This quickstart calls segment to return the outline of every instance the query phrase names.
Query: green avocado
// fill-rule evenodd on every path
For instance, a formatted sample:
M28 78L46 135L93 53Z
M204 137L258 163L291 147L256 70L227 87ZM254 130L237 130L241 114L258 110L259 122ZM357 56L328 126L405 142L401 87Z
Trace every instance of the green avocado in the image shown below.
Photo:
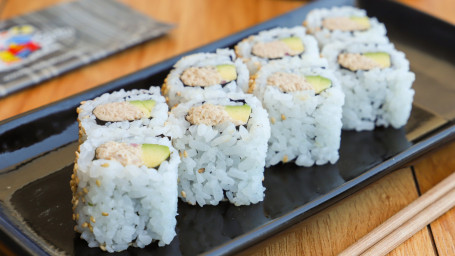
M229 64L223 64L221 65L217 65L216 68L218 72L224 81L229 82L234 80L237 78L237 74L235 65Z
M148 168L153 168L158 167L161 163L169 158L170 154L170 152L169 147L163 145L155 144L142 144L142 159L145 164Z
M157 103L153 100L143 100L145 101L133 100L135 101L130 101L128 102L135 106L139 108L149 117L151 116L151 113L153 109L156 104Z
M304 46L301 39L298 37L289 37L285 38L282 38L279 40L287 44L291 49L300 53L304 51Z
M320 93L331 86L332 84L331 80L327 78L320 76L305 76L305 80L309 83L311 84L314 89L316 94L318 94Z
M367 57L372 60L379 64L381 67L382 68L389 68L391 65L390 55L388 53L384 52L366 52L368 53L363 53L364 56Z
M245 104L243 105L231 105L225 106L225 109L229 116L233 119L241 122L245 124L246 124L248 120L251 113L251 108L249 105Z
M369 29L371 27L369 19L367 16L351 16L350 19L358 24L362 27L366 29Z

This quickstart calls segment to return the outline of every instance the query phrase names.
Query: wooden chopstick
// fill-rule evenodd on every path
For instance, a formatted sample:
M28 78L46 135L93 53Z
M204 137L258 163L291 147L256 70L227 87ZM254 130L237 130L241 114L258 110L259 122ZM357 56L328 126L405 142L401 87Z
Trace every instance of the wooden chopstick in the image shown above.
M455 173L453 173L424 194L373 230L340 253L339 255L344 256L361 255L363 252L366 255L384 255L390 251L437 218L455 206Z
M449 192L432 204L427 207L397 229L396 229L381 240L375 244L363 253L360 255L375 255L373 256L385 255L399 245L404 242L427 225L452 208L455 204L455 189Z

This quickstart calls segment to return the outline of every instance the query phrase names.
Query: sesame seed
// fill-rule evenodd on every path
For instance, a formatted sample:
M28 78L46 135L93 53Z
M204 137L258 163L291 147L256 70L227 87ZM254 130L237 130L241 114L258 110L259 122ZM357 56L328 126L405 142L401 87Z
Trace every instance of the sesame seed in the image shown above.
M104 163L100 166L103 167L109 167L109 163Z
M181 96L181 92L179 91L177 91L176 94L177 96Z
M90 221L94 223L96 223L96 221L94 217L92 216L90 216Z
M102 216L109 216L109 213L105 212L102 212Z
M274 117L273 116L270 120L272 124L275 124L275 120L276 121Z
M104 251L106 251L106 247L104 245L100 245L100 249Z
M96 182L96 184L99 188L101 186L101 182L97 179Z
M85 194L89 193L88 192L88 189L85 187L82 189Z
M285 155L283 157L283 161L282 159L283 163L286 163L288 161L288 157L289 156Z
M283 114L281 114L281 118L282 120L286 120L286 116Z
M81 228L85 228L88 227L88 223L86 222L85 222L81 225L83 227Z
M93 227L91 226L90 225L89 229L93 234Z
M205 172L205 168L200 168L198 171L198 173L204 173Z
M78 212L76 215L76 220L78 220L80 216Z
M181 191L181 194L183 198L186 198L186 192L185 191Z
M187 151L186 150L183 152L183 156L186 158L188 155Z
M76 214L73 213L72 215L72 219L75 220L76 220Z

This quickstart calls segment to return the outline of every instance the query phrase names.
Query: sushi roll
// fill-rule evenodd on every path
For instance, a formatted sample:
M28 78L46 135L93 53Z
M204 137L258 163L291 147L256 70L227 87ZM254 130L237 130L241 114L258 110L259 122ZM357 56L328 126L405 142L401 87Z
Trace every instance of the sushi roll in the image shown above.
M168 75L162 87L162 92L168 102L169 106L173 106L179 103L188 101L194 99L202 99L206 97L210 97L217 95L221 92L225 93L232 92L240 92L248 87L249 73L244 63L239 59L237 59L233 50L225 49L219 49L214 53L198 53L183 57L174 66Z
M239 42L235 47L235 51L238 57L242 59L247 65L251 75L255 74L261 66L267 64L270 60L287 59L294 57L298 57L302 59L310 59L319 57L319 49L316 40L311 36L305 34L305 28L301 26L297 26L292 28L277 28L261 32L257 35L253 35Z
M250 88L254 95L258 97L269 114L269 118L271 125L271 136L269 141L266 162L266 166L293 161L300 166L322 165L328 163L335 163L339 157L338 149L340 145L342 106L344 102L344 96L339 83L333 72L328 69L326 60L320 59L315 59L310 62L303 62L298 59L284 60L271 62L260 69L252 82Z
M343 129L360 131L365 130L372 130L377 126L400 128L406 124L411 112L414 92L412 85L415 79L414 73L409 70L409 62L405 57L404 53L396 50L392 44L337 42L325 46L322 52L323 57L328 59L329 67L333 69L342 86L346 99L343 109Z
M135 136L119 138L112 136L101 137L90 137L79 147L70 184L73 195L73 218L77 223L75 230L81 233L81 238L87 241L89 247L99 247L110 252L126 250L130 245L141 248L157 240L160 247L170 243L176 234L175 230L177 209L177 167L180 161L177 151L173 148L169 139L149 136L145 137Z
M99 137L106 133L111 133L115 131L121 132L126 131L139 134L158 135L165 134L166 130L164 124L168 117L168 107L163 96L161 96L159 87L153 86L148 90L142 89L136 89L129 91L120 90L112 93L106 93L92 100L85 101L77 108L78 115L80 144L90 136Z
M316 38L321 48L326 44L337 41L350 41L354 40L365 41L372 41L380 43L384 43L388 42L388 38L386 36L386 27L374 17L368 17L365 10L349 6L343 6L341 7L332 7L330 10L325 8L312 10L307 16L304 22L304 26L307 28L307 32Z
M267 118L267 114L256 97L242 93L230 93L224 96L195 100L180 104L170 111L169 123L173 130L173 145L179 152L181 156L181 163L179 167L179 180L178 184L179 196L183 201L193 205L217 205L221 201L227 200L235 205L247 205L256 203L263 200L265 189L262 184L267 144L270 134L270 126Z

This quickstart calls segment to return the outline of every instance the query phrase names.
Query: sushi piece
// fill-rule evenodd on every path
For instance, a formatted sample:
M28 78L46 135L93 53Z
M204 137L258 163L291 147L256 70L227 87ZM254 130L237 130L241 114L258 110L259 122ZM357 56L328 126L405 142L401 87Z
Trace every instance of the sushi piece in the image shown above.
M121 251L131 246L142 248L157 240L160 247L170 243L176 234L175 230L177 209L177 167L180 161L178 153L172 146L169 138L131 136L120 139L114 136L103 136L101 137L90 137L79 147L71 181L73 212L73 218L76 222L75 230L81 233L81 238L87 241L89 247L99 247L110 252Z
M315 9L309 12L303 24L307 28L307 32L315 37L319 44L320 48L329 43L337 41L350 41L354 40L363 41L371 41L381 43L387 43L386 30L385 26L374 17L368 17L365 10L349 6L343 6L341 7L333 7L330 9L323 8L319 9Z
M120 90L112 93L106 93L92 100L85 101L77 108L78 115L80 144L89 136L99 137L106 133L122 133L125 131L138 134L158 135L165 134L166 130L164 124L168 117L168 107L163 96L161 96L159 87L153 86L148 90L143 89L139 90L136 89L129 91Z
M339 83L333 72L326 68L327 62L322 59L315 59L310 62L303 62L298 59L284 60L272 62L262 67L255 76L250 86L252 93L259 98L269 114L269 118L271 125L271 136L269 140L266 161L266 166L276 165L280 162L285 163L292 161L301 166L322 165L328 163L335 163L339 158L338 150L340 145L342 106L344 102L344 96Z
M305 28L301 26L297 26L292 28L277 28L261 32L257 35L253 35L239 42L235 47L235 51L238 57L242 59L247 65L251 75L255 74L261 66L267 64L270 60L287 59L294 57L305 59L319 58L319 51L316 40L311 36L305 34Z
M267 144L270 134L270 126L267 118L267 114L256 97L242 93L230 93L223 96L201 100L195 100L180 104L171 110L169 122L173 135L173 145L180 153L182 162L179 166L179 180L178 184L179 196L183 201L193 205L216 205L226 200L236 205L247 205L256 203L263 200L265 189L262 184Z
M214 53L199 53L186 56L179 60L168 75L162 87L162 92L168 102L169 106L173 106L179 103L188 101L194 99L202 99L206 97L211 97L220 93L237 92L245 91L248 86L249 73L244 63L239 59L237 59L233 50L225 49L219 49Z
M412 85L415 79L414 73L409 70L409 63L403 52L397 51L391 43L382 44L374 43L367 43L337 42L325 46L322 51L322 56L328 59L329 67L333 69L342 86L346 99L343 109L343 129L360 131L365 130L372 130L377 126L400 128L406 124L411 112L414 92Z

